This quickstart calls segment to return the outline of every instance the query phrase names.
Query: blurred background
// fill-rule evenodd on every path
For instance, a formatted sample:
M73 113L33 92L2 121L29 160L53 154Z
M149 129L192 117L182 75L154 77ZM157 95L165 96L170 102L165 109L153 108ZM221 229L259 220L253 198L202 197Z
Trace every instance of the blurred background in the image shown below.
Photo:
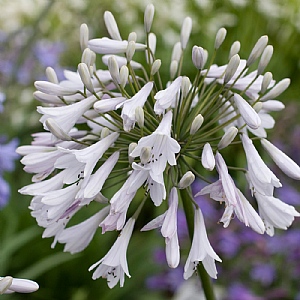
M79 27L83 22L89 26L91 38L107 36L103 20L103 11L110 10L117 20L121 34L125 39L132 30L143 38L143 11L148 3L153 3L156 9L152 30L157 36L157 57L163 60L162 71L163 77L168 78L169 64L173 45L179 40L181 24L186 15L193 18L193 29L185 59L184 73L192 77L195 72L190 56L192 45L198 45L212 52L216 32L221 27L226 27L228 32L226 39L216 58L217 64L227 64L230 45L238 39L241 43L240 58L247 58L254 44L261 35L268 34L270 44L274 46L274 55L267 69L277 81L287 77L291 78L291 87L279 98L286 106L285 110L275 115L276 123L274 130L269 133L269 138L300 165L300 122L299 118L300 94L300 0L294 0L191 0L187 1L175 0L123 0L68 0L64 1L28 0L0 0L1 7L0 12L0 276L10 275L14 277L29 278L38 282L41 288L38 292L27 295L3 295L2 299L84 300L89 299L139 299L144 300L159 299L199 299L199 286L197 278L184 283L182 270L190 244L185 226L183 213L179 212L179 230L183 264L175 270L168 269L164 255L164 241L158 232L135 233L128 248L128 260L131 279L126 278L124 287L110 290L103 279L92 281L88 267L105 255L117 236L115 232L102 235L98 232L88 248L80 254L74 255L63 252L63 245L58 245L51 250L52 239L42 239L42 229L37 226L28 208L31 198L18 194L18 189L31 182L31 176L25 173L14 150L19 145L31 144L31 134L43 130L35 107L40 104L33 99L34 81L45 79L45 67L52 66L62 80L64 69L75 70L81 57L79 41ZM220 299L246 299L250 300L269 299L300 299L300 222L297 218L288 231L277 231L274 237L260 236L236 220L226 229L215 223L215 215L220 213L208 198L198 198L199 205L204 212L209 238L215 250L224 261L218 265L219 277L215 284L216 292L221 295ZM290 181L273 167L274 171L284 185L275 195L300 210L300 189L297 183ZM238 154L231 160L240 160L243 166L244 156ZM201 189L202 183L197 181L194 186L195 191ZM209 219L214 214L214 220Z

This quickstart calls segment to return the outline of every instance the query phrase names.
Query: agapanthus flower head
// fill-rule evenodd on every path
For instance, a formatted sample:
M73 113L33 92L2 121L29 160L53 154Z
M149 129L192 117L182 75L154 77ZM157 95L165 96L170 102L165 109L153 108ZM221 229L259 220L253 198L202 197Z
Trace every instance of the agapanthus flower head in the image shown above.
M147 5L144 17L145 39L131 32L126 40L121 37L117 23L111 12L105 12L104 19L110 37L90 38L87 25L83 24L80 29L80 42L83 53L76 72L65 71L66 79L59 82L51 69L47 71L49 81L39 81L34 84L38 90L34 95L42 104L38 109L45 132L35 134L31 145L18 147L18 153L24 156L21 161L26 172L33 174L33 183L20 189L21 193L33 196L30 208L39 225L45 228L43 237L54 237L53 247L58 242L66 244L64 250L73 253L83 250L101 227L102 233L113 230L121 231L119 237L105 256L91 267L94 271L93 278L103 277L107 279L109 287L124 284L125 274L130 277L126 257L127 248L137 219L143 214L143 205L148 200L155 206L164 206L164 211L143 227L142 231L159 228L166 244L166 254L168 265L174 269L179 264L181 252L177 232L177 208L183 204L189 229L194 228L191 246L184 269L184 279L190 278L201 262L210 277L217 278L217 267L214 262L222 260L213 249L206 232L204 217L191 191L191 184L195 178L205 179L206 174L218 174L219 179L203 188L196 195L209 194L212 200L224 203L224 213L219 221L215 215L215 223L222 222L226 228L234 216L258 233L272 235L275 228L286 229L299 214L294 208L273 196L274 189L281 186L280 181L264 162L256 148L256 140L260 140L263 146L274 161L288 176L299 180L299 167L280 150L267 141L267 130L273 128L275 122L270 113L285 108L281 102L274 99L287 88L290 79L283 79L276 84L269 72L262 74L272 56L273 48L267 45L269 39L265 36L260 38L246 59L239 56L240 42L235 42L231 47L228 63L217 67L210 58L216 56L226 36L226 29L222 28L217 33L214 46L214 54L207 52L202 46L194 45L192 52L188 53L194 64L195 78L185 77L183 61L192 28L192 20L188 16L183 22L181 33L173 49L170 61L162 64L163 58L156 57L156 35L150 31L155 13L153 5ZM231 173L232 168L248 181L253 196L251 201L257 201L258 213L238 187L239 182ZM92 202L99 210L82 223L68 227L69 220ZM241 160L229 159L233 163L228 167L226 153L236 153L237 149L244 149L247 168L235 164ZM170 78L161 78L160 68L166 64L170 65ZM107 70L96 70L96 60L101 56ZM145 52L143 56L136 55L137 51ZM238 143L244 147L235 148Z

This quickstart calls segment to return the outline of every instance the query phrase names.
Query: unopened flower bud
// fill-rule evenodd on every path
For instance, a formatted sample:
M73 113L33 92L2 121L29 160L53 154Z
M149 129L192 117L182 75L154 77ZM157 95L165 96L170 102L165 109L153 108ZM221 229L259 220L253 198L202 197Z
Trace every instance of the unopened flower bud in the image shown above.
M129 72L128 67L125 65L123 65L120 70L120 86L124 88L128 80Z
M10 276L5 276L7 277L0 278L0 295L5 294L5 293L11 285L13 280L14 279Z
M268 100L273 99L282 93L287 89L290 84L290 80L289 78L285 78L280 81L266 94L260 99L263 101L264 101Z
M195 179L195 175L190 171L189 171L185 173L182 177L178 185L179 190L180 189L184 189L191 185L194 181Z
M89 48L88 48L84 49L84 50L81 57L81 62L86 64L88 66L92 65L91 64L92 58L92 54L93 50L92 52Z
M83 83L86 88L92 93L94 93L94 89L90 75L90 71L88 67L85 63L79 63L78 68L78 72Z
M96 71L94 67L95 66L90 65L92 66L89 66L89 71L91 78L93 76L94 72L95 71Z
M236 55L232 56L229 62L225 71L224 80L224 82L225 84L229 82L232 77L233 77L237 70L239 66L240 62L240 58L238 54L234 54Z
M209 143L206 143L204 146L202 153L201 160L203 167L208 170L211 171L214 169L215 165L215 160L213 152L211 147Z
M300 167L290 158L283 152L267 140L265 139L261 139L261 143L263 147L275 163L285 174L291 178L298 180L300 180Z
M268 100L264 102L260 102L262 103L262 109L264 109L266 111L279 111L285 108L285 106L281 101L275 100Z
M182 47L180 42L177 42L174 46L172 52L171 61L175 60L179 62L182 54Z
M201 47L195 46L194 46L192 50L192 59L193 63L197 69L201 70L203 69L205 64L207 60L208 54L208 52Z
M148 147L144 147L141 149L140 158L142 164L146 164L149 160L151 155L151 147L147 146Z
M232 126L227 130L221 139L218 145L218 148L219 150L224 148L228 146L233 141L236 136L238 132L238 129L236 127Z
M54 69L50 67L47 67L46 70L46 74L47 78L49 81L50 82L57 84L59 83L57 76L57 75Z
M220 28L217 33L216 36L214 48L217 50L221 45L225 39L227 32L225 28Z
M106 127L104 127L101 131L101 133L100 138L103 139L109 135L110 134L110 130Z
M51 82L43 81L35 81L34 86L35 86L37 90L46 94L58 96L64 96L73 95L77 93L77 90L73 88L69 87L65 87L60 85L61 84L55 84Z
M4 277L0 277L0 295L3 294L10 294L14 292L21 293L31 293L36 291L39 289L39 285L35 282L31 280L18 278L12 278L11 276L8 276Z
M186 17L183 22L181 30L181 45L182 49L185 49L187 45L187 43L189 39L192 28L192 19L190 17Z
M190 89L191 84L190 80L187 76L183 76L182 79L181 85L182 95L184 97L186 97Z
M91 59L90 64L92 66L95 64L96 60L96 53L94 51L90 50L91 55Z
M128 44L126 52L126 57L128 62L130 62L131 61L133 56L135 52L135 43L134 41L130 41Z
M204 119L202 115L200 114L198 114L193 121L190 129L190 134L193 135L199 130L203 123Z
M161 66L161 61L160 59L156 59L153 63L151 69L151 74L152 76L157 73Z
M130 155L137 146L137 143L133 142L129 144L128 151L128 159L130 164L134 161L134 157L130 156Z
M80 42L81 50L84 51L88 46L89 34L89 30L87 25L86 24L82 24L80 27Z
M259 91L263 94L265 93L269 86L271 82L273 77L271 72L266 72L263 77L262 83L261 86L261 91Z
M72 140L70 136L64 131L63 131L54 119L50 118L49 118L45 121L45 125L48 130L56 137L64 141L70 141Z
M267 45L268 41L268 36L264 35L265 36L260 37L253 48L250 54L248 59L247 60L246 66L250 66L262 53Z
M249 103L238 94L236 92L233 97L235 103L238 109L241 116L245 122L250 128L254 129L258 129L261 124L261 120L258 114L257 113Z
M156 45L157 39L155 34L154 33L150 33L149 36L149 45L150 49L152 52L154 54L156 50Z
M233 57L231 56L235 56L234 55L239 53L241 44L240 43L239 41L235 41L232 45L230 49L229 56L229 60Z
M253 106L253 108L257 113L261 110L263 106L262 102L258 102L254 104L256 105Z
M178 61L174 60L173 60L170 65L170 74L171 80L175 77L178 69Z
M144 111L142 107L141 106L137 106L135 110L135 117L138 124L140 128L143 128L144 126Z
M104 21L109 34L110 35L112 39L122 41L119 30L117 24L113 15L110 11L105 11L104 16Z
M108 58L108 68L112 78L117 84L120 84L120 77L118 64L116 59L114 55L113 55Z
M149 33L148 37L149 47L150 48L152 55L151 55L150 56L150 62L148 61L149 59L147 51L146 52L146 57L147 63L153 63L153 56L151 56L155 54L156 48L156 41L157 43L156 35L153 33Z
M131 32L128 36L128 42L132 41L136 42L137 38L137 36L136 32Z
M273 47L272 45L268 45L264 50L261 57L258 67L257 71L257 75L259 75L263 73L266 67L270 61L273 54Z
M146 33L148 33L150 32L153 20L154 14L155 9L153 4L148 4L146 7L144 15L144 28Z

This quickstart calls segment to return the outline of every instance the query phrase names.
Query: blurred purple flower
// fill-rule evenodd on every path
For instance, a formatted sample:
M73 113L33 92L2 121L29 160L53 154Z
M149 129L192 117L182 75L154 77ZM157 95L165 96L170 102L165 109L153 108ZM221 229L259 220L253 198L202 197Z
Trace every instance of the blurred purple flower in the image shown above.
M8 184L2 177L3 173L6 171L13 171L14 167L14 160L18 158L19 156L15 151L15 150L18 145L18 139L14 139L7 143L6 142L6 137L4 136L0 136L0 209L5 206L9 198L10 194L10 189Z
M3 102L4 102L6 98L5 94L0 92L0 113L4 112L3 111Z
M248 289L243 285L239 283L234 283L234 284L230 286L228 290L228 294L227 299L230 300L242 300L240 299L247 300L262 300L264 299L255 295Z
M54 68L60 81L64 78L62 69L59 63L61 55L65 49L64 44L60 42L54 42L46 39L38 40L30 45L30 49L28 49L28 39L31 33L31 31L25 28L16 35L11 37L0 31L0 40L2 41L0 47L0 73L3 77L3 81L10 80L15 77L19 84L26 85L31 84L34 78L45 79L44 71L46 67L50 66Z
M158 264L165 264L166 262L166 257L165 252L163 248L158 248L154 250L154 254L153 254L155 262Z
M19 156L15 151L16 147L18 146L19 142L17 138L12 139L11 141L6 144L5 145L6 139L3 135L1 138L0 136L0 174L1 174L5 171L13 171L14 169L14 160L16 160Z
M45 40L38 40L35 45L33 50L35 55L38 59L42 66L46 67L45 68L49 66L54 67L58 64L58 59L65 49L63 43L59 42L54 42L47 40L43 39Z
M277 197L282 200L282 201L291 205L300 205L300 195L298 191L293 187L290 184L289 186L286 182L281 188L277 190Z
M232 231L228 230L222 230L220 235L220 239L217 245L222 254L227 256L227 257L231 258L235 256L239 250L241 245L240 241L241 241L240 237Z
M274 280L276 276L276 272L274 266L271 264L267 263L263 264L263 263L255 266L251 271L250 275L252 278L253 279L262 283L262 285L267 286L271 284Z
M256 243L254 244L259 244L259 242L264 242L264 238L268 238L268 236L264 236L260 235L255 232L250 228L249 227L245 227L243 226L241 231L240 234L240 240L241 244L251 244Z
M9 198L10 194L10 188L7 182L0 176L0 209L5 206Z
M178 209L177 218L177 230L179 241L181 241L187 237L188 235L188 230L186 221L186 217L183 211L184 210Z
M272 237L267 237L266 242L266 251L270 254L284 254L288 252L289 252L289 250L286 246L285 242L283 241L284 237L280 234L279 234Z
M155 275L147 278L146 283L147 288L154 290L161 290L170 292L173 294L176 290L181 284L184 280L182 275L183 271L183 267L179 267L174 269L169 269L165 272L158 275Z
M151 276L146 279L146 285L148 289L155 290L166 290L167 288L167 283L166 285L167 280L167 276L164 275L166 274L161 274L157 275Z

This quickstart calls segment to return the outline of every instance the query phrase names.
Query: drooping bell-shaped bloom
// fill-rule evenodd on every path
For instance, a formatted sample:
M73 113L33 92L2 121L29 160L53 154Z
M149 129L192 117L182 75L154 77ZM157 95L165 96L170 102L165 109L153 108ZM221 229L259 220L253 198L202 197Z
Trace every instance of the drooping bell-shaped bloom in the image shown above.
M138 145L132 152L129 156L135 157L140 156L141 152L144 147L150 147L151 151L150 157L151 159L145 164L145 168L150 169L150 176L162 173L165 169L167 161L171 165L176 165L175 153L178 153L180 150L180 146L176 140L171 137L172 111L168 111L164 116L161 122L155 131L150 135L142 138L138 141ZM132 168L135 168L134 163Z
M300 180L300 168L295 162L279 149L271 143L265 139L261 139L261 143L264 148L268 153L273 160L277 165L285 174L294 179Z
M65 243L64 251L70 252L71 254L79 252L86 248L92 239L101 221L105 218L109 211L109 206L107 206L86 220L78 224L65 229L59 234L58 239L59 243Z
M44 115L40 118L40 122L44 124L44 127L47 131L47 127L45 121L49 118L54 119L58 125L64 132L68 133L73 127L78 120L93 104L97 99L93 94L91 96L74 104L69 105L60 107L61 106L55 107L37 107L37 111Z
M110 201L111 206L110 211L107 217L101 222L100 227L102 227L102 232L105 233L106 231L117 230L121 230L125 223L127 210L137 191L145 181L148 175L144 172L141 172L135 169L129 176L125 182L122 186L113 196Z
M109 157L95 173L93 173L87 182L84 188L83 198L92 198L96 196L101 190L106 180L117 162L119 158L119 152L115 152Z
M109 135L98 142L86 148L79 150L70 150L69 152L75 155L77 161L81 163L85 164L84 171L84 177L86 177L90 176L95 166L98 161L109 147L116 141L119 136L119 134L115 132ZM68 152L67 150L64 151Z
M117 106L117 108L122 107L122 111L121 116L123 120L123 124L124 128L125 131L129 131L134 127L136 120L136 108L139 107L143 107L153 87L153 82L148 82L141 90L130 99L127 100Z
M55 163L57 159L64 155L64 154L55 147L47 146L22 146L17 148L17 153L25 156L21 159L21 163L25 165L24 170L29 173L37 173L33 177L33 181L36 182L44 179L53 172Z
M199 192L194 196L209 194L211 199L213 199L219 202L225 202L225 210L220 220L224 225L224 227L228 227L233 215L236 214L239 220L245 224L246 226L250 226L252 229L261 234L265 232L265 227L263 222L260 217L239 189L237 189L232 178L228 173L228 170L224 160L218 152L216 155L216 163L217 169L219 173L220 179L217 181L205 187Z
M217 278L217 272L215 264L215 260L222 262L221 260L210 245L207 235L203 216L200 208L196 208L194 216L194 234L190 251L186 263L184 267L184 279L190 278L195 271L198 264L202 262L205 269L209 275L213 278Z
M274 234L274 227L286 230L290 226L294 220L294 217L298 216L299 218L300 213L296 211L294 207L283 202L279 199L272 196L263 195L257 192L255 195L258 205L259 213L261 217L265 224L266 229L266 233L271 236L275 235Z
M165 239L166 247L166 257L168 264L171 268L175 268L178 266L180 259L179 246L177 230L177 217L178 199L178 195L177 190L174 186L171 190L169 197L169 207L167 211L163 214L157 217L144 226L140 231L146 231L161 227L161 231L162 235Z
M182 80L182 76L178 76L165 90L158 91L154 97L156 100L154 107L154 109L155 113L159 115L163 114L166 109L172 106L173 102L176 101L177 93L179 92L181 85Z
M125 278L124 277L124 273L129 277L131 277L129 273L126 256L127 248L131 237L135 222L135 218L130 218L127 222L116 241L107 254L100 260L89 268L89 271L95 269L92 278L95 279L102 277L107 279L108 287L113 288L120 280L120 286L123 287Z
M272 196L273 194L274 187L281 187L280 181L270 169L266 165L255 148L250 138L246 134L242 134L241 137L242 142L245 152L247 160L248 170L248 175L247 179L248 179L251 187L253 187L253 190L258 192L263 195Z

